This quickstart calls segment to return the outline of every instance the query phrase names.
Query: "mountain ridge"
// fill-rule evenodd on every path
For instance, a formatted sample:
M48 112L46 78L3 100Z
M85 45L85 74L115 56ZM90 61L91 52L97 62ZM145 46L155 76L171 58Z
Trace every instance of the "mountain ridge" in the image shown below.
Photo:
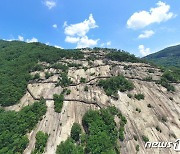
M2 129L0 136L0 143L3 139L4 144L0 144L0 153L13 153L17 152L26 154L39 152L49 154L99 153L104 152L115 154L121 153L124 154L129 153L136 154L138 151L143 154L148 153L174 153L173 148L167 149L145 149L144 145L148 141L174 141L180 137L179 130L179 118L180 108L178 102L180 102L180 84L174 75L148 63L143 63L144 61L126 52L120 50L99 48L90 49L66 50L58 49L37 43L32 43L28 44L15 42L5 42L6 46L0 44L0 56L1 60L0 76L1 78L0 95L4 97L0 100L3 105L0 109L0 125ZM12 89L11 94L22 92L18 99L14 99L14 95L10 95L4 90L7 84L10 84L8 91ZM7 102L3 104L3 99ZM13 99L14 103L10 103ZM19 71L17 75L16 70Z
M155 62L153 63L165 66L171 66L180 67L180 45L174 45L176 46L172 46L165 48L164 49L152 54L148 55L144 57L143 58L150 61Z

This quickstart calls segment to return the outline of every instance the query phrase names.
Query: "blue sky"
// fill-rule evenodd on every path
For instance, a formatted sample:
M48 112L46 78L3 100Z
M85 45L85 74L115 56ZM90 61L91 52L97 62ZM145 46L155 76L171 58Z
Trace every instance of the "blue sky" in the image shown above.
M1 0L0 9L0 38L7 40L19 40L29 42L34 42L38 41L44 43L58 47L67 48L90 47L96 46L122 49L134 54L137 56L143 56L157 51L163 48L171 45L180 44L180 8L179 10L180 0L164 0L160 1L152 0L145 1L135 0L128 0L124 1L120 0L47 0Z

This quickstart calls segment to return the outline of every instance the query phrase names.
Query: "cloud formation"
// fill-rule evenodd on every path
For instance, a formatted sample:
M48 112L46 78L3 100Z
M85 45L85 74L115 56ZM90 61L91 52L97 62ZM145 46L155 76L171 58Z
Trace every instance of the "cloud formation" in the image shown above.
M19 35L18 36L18 40L20 41L24 41L24 37Z
M152 8L148 11L144 11L136 12L128 19L127 23L127 27L133 29L138 29L143 28L151 24L155 23L159 23L164 22L174 17L175 15L171 12L169 12L170 8L170 5L168 5L165 3L160 1L156 3L157 7L153 8Z
M53 24L52 27L56 29L57 28L58 28L57 24Z
M91 29L97 28L98 26L95 21L92 14L90 14L89 17L89 19L87 19L82 22L75 24L68 25L66 21L64 24L64 29L65 27L64 32L66 36L65 41L66 42L71 43L75 43L77 44L77 48L81 48L94 46L98 44L97 43L99 39L93 40L94 39L89 39L87 35L87 34L90 30Z
M56 6L56 2L52 0L45 0L44 4L49 8L47 9L51 9Z
M54 45L55 48L64 49L62 47L58 45Z
M97 44L99 40L100 39L92 40L94 39L90 39L86 36L82 36L84 37L81 37L79 41L77 43L77 48L82 48L89 47L97 45Z
M31 39L27 39L26 42L29 43L38 42L38 39L34 37Z
M145 48L144 45L139 45L138 50L139 48L139 52L140 52L142 56L145 56L151 53L150 48Z
M155 32L151 30L145 30L147 31L142 31L144 32L137 37L140 39L148 38L155 34Z
M111 41L107 41L109 42L103 43L102 42L101 47L107 47L111 46Z

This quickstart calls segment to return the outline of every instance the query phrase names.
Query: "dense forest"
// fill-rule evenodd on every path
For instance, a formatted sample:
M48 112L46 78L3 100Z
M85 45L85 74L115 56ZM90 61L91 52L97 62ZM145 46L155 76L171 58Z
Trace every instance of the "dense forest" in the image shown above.
M112 51L106 55L107 60L108 59L117 61L122 62L130 62L134 63L139 62L145 62L145 61L139 58L135 57L135 55L133 55L127 52L118 50L114 50Z
M104 89L106 94L109 96L116 96L118 92L119 91L123 92L125 91L129 91L133 89L134 87L133 83L132 82L127 80L124 76L115 76L108 79L104 79L106 80L101 79L98 84L100 87L104 87L102 88Z
M166 48L160 51L149 55L143 58L146 59L155 63L156 64L157 64L167 67L168 65L168 67L172 66L171 67L173 66L176 67L180 67L180 45L176 45L178 46L174 46Z
M16 41L9 42L0 40L0 45L0 105L5 106L9 106L17 103L24 94L25 93L28 81L32 78L29 73L30 71L34 69L35 70L39 68L34 68L38 62L38 61L42 61L50 63L54 63L59 60L63 58L72 58L76 59L83 58L83 53L78 50L66 50L58 49L54 47L48 46L44 44L38 43L28 43Z
M41 102L35 102L33 105L24 107L21 111L17 112L13 111L5 111L2 109L0 109L0 154L7 154L22 153L26 147L29 141L26 135L26 133L30 132L35 127L38 122L46 112L46 105L44 100L39 101Z

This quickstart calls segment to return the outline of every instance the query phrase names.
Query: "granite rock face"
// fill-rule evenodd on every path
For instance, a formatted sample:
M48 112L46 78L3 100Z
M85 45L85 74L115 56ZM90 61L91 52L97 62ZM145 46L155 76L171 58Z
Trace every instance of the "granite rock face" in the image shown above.
M139 153L142 154L169 154L176 153L173 148L157 148L145 149L145 143L142 138L143 135L147 136L150 141L156 142L165 141L163 142L169 141L173 142L180 137L180 83L172 83L177 91L173 92L169 92L163 87L155 82L155 81L160 79L162 73L160 69L144 63L137 63L110 61L104 59L105 51L100 51L96 53L91 53L91 51L85 50L85 56L96 55L97 59L91 62L84 60L65 60L57 62L62 64L71 63L81 64L83 66L78 68L74 67L69 68L68 72L68 76L74 83L65 88L72 90L70 94L65 96L64 104L61 113L56 113L54 110L54 104L53 95L62 93L63 88L56 85L59 80L59 76L60 70L51 68L48 68L40 72L40 80L31 82L28 84L27 91L20 101L20 103L6 108L6 110L13 110L17 111L21 110L24 106L29 105L43 97L46 101L47 109L47 113L37 125L35 129L31 132L28 135L30 141L24 153L26 154L30 154L35 146L35 139L36 133L40 130L49 134L47 145L45 149L45 153L50 154L54 154L56 151L57 145L66 140L70 134L71 128L74 122L82 123L82 116L90 109L98 110L98 109L113 105L119 109L127 119L127 123L125 127L125 140L119 143L121 147L121 154L133 154L137 153L136 146L139 145ZM127 79L132 81L135 86L134 90L127 92L118 92L119 99L117 100L107 96L102 88L97 86L97 82L101 79L123 74ZM144 100L138 100L133 97L129 99L128 95L131 94L132 96L139 93L144 94ZM46 79L45 76L45 71L53 74L50 78ZM83 83L80 82L81 78L85 78L87 82ZM153 73L149 73L148 69L154 69ZM151 76L153 78L149 81L145 80ZM88 91L84 91L85 86L88 86ZM45 63L41 63L46 66L50 64ZM34 74L38 72L31 72Z

